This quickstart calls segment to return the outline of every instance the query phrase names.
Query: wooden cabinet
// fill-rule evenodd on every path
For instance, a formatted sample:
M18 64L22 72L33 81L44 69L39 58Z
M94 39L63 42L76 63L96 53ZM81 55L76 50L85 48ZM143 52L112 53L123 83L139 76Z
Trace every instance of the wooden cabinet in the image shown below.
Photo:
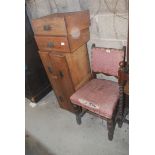
M45 69L53 88L59 103L60 107L67 110L72 112L76 112L79 108L76 109L70 101L70 96L86 82L91 79L91 74L88 55L87 48L86 44L89 39L89 11L79 11L81 12L67 13L60 13L51 15L37 19L33 20L32 23L36 41L39 48L39 53Z

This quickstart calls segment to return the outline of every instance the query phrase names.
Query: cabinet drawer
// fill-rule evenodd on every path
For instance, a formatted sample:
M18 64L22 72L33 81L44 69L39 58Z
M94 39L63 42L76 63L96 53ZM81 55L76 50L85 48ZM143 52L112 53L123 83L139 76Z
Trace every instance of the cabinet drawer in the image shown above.
M68 52L70 51L67 38L65 37L55 37L39 36L35 36L36 41L39 48L39 49L49 51L53 50L56 51L64 52Z
M35 35L58 35L60 36L67 35L67 33L65 23L64 17L58 17L57 14L56 15L48 16L32 20L33 30Z

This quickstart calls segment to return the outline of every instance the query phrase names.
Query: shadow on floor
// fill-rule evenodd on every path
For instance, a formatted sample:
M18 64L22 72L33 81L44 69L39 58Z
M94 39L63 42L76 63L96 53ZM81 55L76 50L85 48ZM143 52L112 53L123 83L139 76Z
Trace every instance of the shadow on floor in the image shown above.
M47 149L48 148L46 148L39 142L33 137L31 135L27 134L25 136L25 155L56 155L52 153L49 153Z

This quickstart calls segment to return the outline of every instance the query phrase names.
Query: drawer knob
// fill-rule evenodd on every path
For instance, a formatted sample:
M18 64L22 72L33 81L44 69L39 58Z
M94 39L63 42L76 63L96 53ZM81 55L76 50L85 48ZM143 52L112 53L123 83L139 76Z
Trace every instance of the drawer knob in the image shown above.
M54 43L52 42L48 42L47 46L50 48L54 47Z
M49 25L44 25L43 29L45 30L43 31L48 31L52 29L53 28Z

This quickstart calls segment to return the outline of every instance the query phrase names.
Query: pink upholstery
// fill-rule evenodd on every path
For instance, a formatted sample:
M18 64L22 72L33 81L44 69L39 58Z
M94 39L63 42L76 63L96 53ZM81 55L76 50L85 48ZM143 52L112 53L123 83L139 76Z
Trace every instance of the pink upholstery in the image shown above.
M124 54L125 53L121 50L115 49L97 48L93 48L92 51L92 68L94 72L101 72L109 74L109 75L118 76L118 74L119 62L123 60Z
M119 97L119 91L118 84L115 82L110 81L106 80L94 79L85 84L85 85L74 93L70 98L72 102L73 103L91 111L102 116L110 119L111 118Z

